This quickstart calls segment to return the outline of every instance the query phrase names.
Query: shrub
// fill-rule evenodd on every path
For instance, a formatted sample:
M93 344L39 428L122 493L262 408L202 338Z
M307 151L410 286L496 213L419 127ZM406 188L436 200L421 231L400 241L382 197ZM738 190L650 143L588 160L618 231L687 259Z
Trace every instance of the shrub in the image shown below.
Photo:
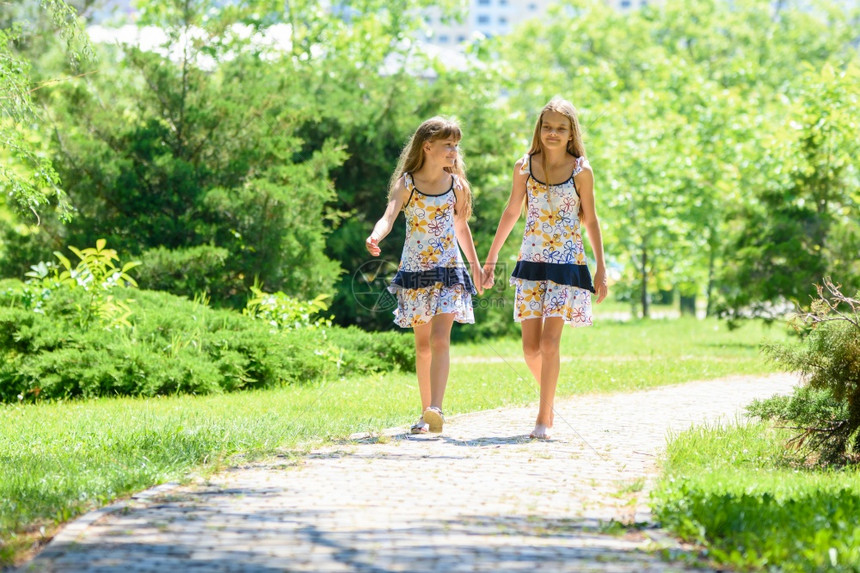
M80 329L76 318L89 293L81 289L58 289L45 299L40 314L24 306L22 293L28 285L6 281L0 295L0 401L53 399L118 395L159 395L177 393L212 393L273 386L414 367L411 338L398 333L372 334L355 329L332 327L271 332L269 325L233 311L216 309L166 293L122 288L113 289L118 301L126 302L133 297L135 312L129 317L130 329Z
M176 295L185 296L190 299L203 293L213 293L221 297L227 297L229 293L245 291L245 287L241 277L232 275L225 269L230 253L227 249L208 245L197 246L170 250L164 247L155 248L144 251L141 257L142 264L146 271L139 279L139 285L141 289L166 291Z
M840 463L856 459L860 452L860 300L847 297L829 279L825 279L824 286L818 286L818 298L807 313L797 317L796 327L805 335L804 344L799 346L769 345L764 348L773 360L791 370L800 372L808 386L799 390L790 398L773 398L768 401L754 405L749 411L766 419L774 419L791 424L801 432L791 441L799 447L808 447L811 453L828 463Z
M273 331L303 328L314 328L331 325L331 318L324 318L317 315L328 309L328 305L325 301L331 296L322 293L310 301L304 301L291 297L280 291L273 293L263 292L260 283L256 282L251 288L252 296L248 301L243 312L246 316L263 321L271 327Z

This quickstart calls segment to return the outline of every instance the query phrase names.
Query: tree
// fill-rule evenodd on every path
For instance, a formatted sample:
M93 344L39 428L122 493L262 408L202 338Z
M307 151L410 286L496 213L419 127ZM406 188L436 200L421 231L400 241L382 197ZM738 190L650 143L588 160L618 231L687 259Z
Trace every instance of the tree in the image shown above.
M70 215L70 206L62 189L60 179L51 162L42 152L40 140L32 135L39 130L40 116L33 100L33 92L40 87L32 84L30 63L16 46L25 39L25 31L14 17L16 12L29 6L3 4L0 8L0 20L5 24L0 30L0 144L0 158L0 191L9 196L19 209L28 210L38 218L40 212L53 198L63 219ZM49 16L53 28L60 30L65 40L71 61L75 63L91 55L85 35L75 20L76 11L63 0L40 0L41 9Z
M857 273L857 251L844 250L856 242L860 229L856 215L860 206L860 166L856 136L860 110L860 69L854 64L841 71L827 64L823 69L806 71L787 115L785 126L774 126L768 153L755 167L761 171L762 183L751 189L754 200L739 208L733 225L731 246L738 256L726 264L722 279L724 300L720 311L731 319L753 315L773 319L785 305L802 306L812 293L811 286L834 272L844 271L846 289L860 287L860 277Z
M44 254L66 244L88 245L103 237L126 256L139 256L146 264L139 283L144 287L163 287L192 297L207 289L216 303L243 306L248 286L257 278L268 288L312 297L330 291L338 266L323 254L329 211L326 206L334 194L328 171L343 161L342 151L332 137L310 153L295 135L299 122L307 120L308 110L293 105L302 99L301 85L290 81L289 70L274 66L265 58L279 55L230 28L228 24L242 21L243 13L213 12L212 2L141 2L142 22L159 24L167 36L163 49L178 58L129 47L104 50L98 73L53 88L43 96L55 123L54 157L79 216L64 226L58 219L47 219L39 232L9 238L26 246L36 243ZM33 262L20 259L12 248L5 262L10 274Z
M562 94L580 107L590 159L597 175L596 188L608 258L624 265L626 278L613 290L637 299L646 310L651 288L675 288L687 296L706 293L709 311L716 309L717 289L744 291L747 283L720 270L737 259L755 265L760 253L742 250L733 239L738 226L737 212L756 212L765 218L773 204L760 204L758 188L789 184L782 175L797 160L789 154L770 157L773 136L792 109L788 102L809 79L795 72L807 65L816 70L830 61L838 71L857 58L855 17L834 2L812 12L784 2L776 7L755 1L727 2L708 0L657 3L642 10L621 14L589 0L570 0L557 5L549 22L528 22L496 49L512 82L506 85L514 109L537 109L553 94ZM856 225L844 221L837 233L843 245L857 245ZM852 98L847 87L837 96L848 103ZM846 167L842 179L849 180L857 168ZM753 232L762 225L758 220L745 228ZM765 296L765 292L751 292L751 300Z

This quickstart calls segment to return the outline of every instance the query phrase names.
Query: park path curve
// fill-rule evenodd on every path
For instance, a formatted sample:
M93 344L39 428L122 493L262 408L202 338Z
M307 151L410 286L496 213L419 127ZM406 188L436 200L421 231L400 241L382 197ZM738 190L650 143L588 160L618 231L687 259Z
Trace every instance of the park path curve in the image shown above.
M662 387L633 393L579 396L558 402L553 440L540 442L527 439L535 408L498 409L450 418L442 435L408 436L401 427L377 436L361 436L319 449L300 459L284 457L230 469L203 482L189 485L166 484L84 516L66 526L35 559L21 567L21 571L58 572L173 572L213 571L262 573L279 571L392 573L397 572L535 571L570 572L661 572L695 570L684 561L662 562L652 550L669 538L650 528L612 528L613 522L648 524L647 497L667 435L703 422L734 421L751 400L789 392L798 380L790 375L734 377Z

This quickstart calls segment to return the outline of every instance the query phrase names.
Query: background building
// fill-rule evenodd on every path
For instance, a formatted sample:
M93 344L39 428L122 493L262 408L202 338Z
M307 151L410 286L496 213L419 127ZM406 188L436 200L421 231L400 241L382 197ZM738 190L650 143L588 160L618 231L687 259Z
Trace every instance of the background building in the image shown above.
M445 17L437 10L429 10L424 13L425 30L421 40L429 44L444 48L453 47L481 37L491 37L510 33L516 25L525 20L545 15L549 7L556 0L469 0L469 7L465 16L459 21L450 17ZM623 11L641 8L656 0L605 0L606 4L612 8Z

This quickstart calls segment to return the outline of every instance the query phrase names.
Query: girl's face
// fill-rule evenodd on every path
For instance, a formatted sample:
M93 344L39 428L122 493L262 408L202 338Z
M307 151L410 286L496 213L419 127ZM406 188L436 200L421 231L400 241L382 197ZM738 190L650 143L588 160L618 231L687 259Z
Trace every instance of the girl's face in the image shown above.
M444 167L453 167L459 155L459 140L452 138L438 139L427 142L423 146L426 160L441 164Z
M547 111L542 117L540 138L543 146L550 149L559 148L566 149L568 142L572 140L573 136L570 120L564 115L555 111Z

